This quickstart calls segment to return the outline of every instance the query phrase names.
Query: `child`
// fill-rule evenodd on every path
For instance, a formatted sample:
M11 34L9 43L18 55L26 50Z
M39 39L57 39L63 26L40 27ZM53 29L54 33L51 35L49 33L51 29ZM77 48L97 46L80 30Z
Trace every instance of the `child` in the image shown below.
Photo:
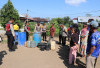
M69 64L73 64L71 63L74 61L74 64L76 64L76 53L78 49L78 43L79 37L78 39L78 34L76 33L74 28L71 29L72 34L70 43L70 47L69 60ZM73 60L73 59L74 59L74 60Z

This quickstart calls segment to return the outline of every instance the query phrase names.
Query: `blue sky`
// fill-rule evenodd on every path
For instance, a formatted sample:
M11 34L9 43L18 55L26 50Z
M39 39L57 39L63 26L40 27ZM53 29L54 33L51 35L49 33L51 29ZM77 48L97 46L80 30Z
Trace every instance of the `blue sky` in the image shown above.
M96 12L93 11L95 11L100 10L100 0L11 0L15 8L18 10L19 14L25 14L27 12L27 8L29 11L29 15L32 17L41 17L43 18L48 17L52 18L59 17L70 16L68 17L74 18L80 16L84 16L89 13L92 14L92 16L100 16L100 11ZM6 3L7 3L8 0L0 0L0 8L2 8L2 6ZM88 13L84 13L84 12L88 12ZM93 12L91 12L92 10Z

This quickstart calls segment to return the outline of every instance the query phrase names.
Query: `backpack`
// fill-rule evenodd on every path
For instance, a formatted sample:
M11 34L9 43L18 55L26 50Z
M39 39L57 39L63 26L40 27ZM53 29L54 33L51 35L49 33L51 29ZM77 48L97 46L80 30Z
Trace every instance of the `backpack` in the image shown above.
M10 27L10 23L7 23L6 26L6 30L7 32L11 31Z

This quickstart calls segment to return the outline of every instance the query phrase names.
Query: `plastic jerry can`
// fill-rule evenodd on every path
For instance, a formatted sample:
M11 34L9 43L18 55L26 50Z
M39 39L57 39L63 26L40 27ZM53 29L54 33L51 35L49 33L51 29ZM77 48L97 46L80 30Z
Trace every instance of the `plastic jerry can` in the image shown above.
M27 42L25 42L25 47L27 47Z
M51 41L51 50L55 50L55 41Z

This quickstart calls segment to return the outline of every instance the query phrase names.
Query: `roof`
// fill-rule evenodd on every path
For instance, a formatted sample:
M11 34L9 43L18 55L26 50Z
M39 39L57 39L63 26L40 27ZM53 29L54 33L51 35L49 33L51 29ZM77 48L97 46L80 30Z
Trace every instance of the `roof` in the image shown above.
M29 19L28 20L36 22L48 22L48 20L44 18L38 18L40 17L30 18L32 17L28 18ZM20 16L20 20L26 20L27 18L27 17Z

